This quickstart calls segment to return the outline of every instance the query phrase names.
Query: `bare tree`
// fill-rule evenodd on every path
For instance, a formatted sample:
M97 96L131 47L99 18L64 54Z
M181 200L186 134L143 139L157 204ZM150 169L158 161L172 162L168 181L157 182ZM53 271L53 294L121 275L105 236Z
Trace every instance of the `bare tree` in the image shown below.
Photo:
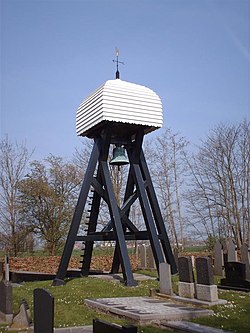
M239 248L244 241L250 244L249 233L249 193L250 159L250 123L245 120L237 125L228 126L223 124L216 127L207 137L202 143L197 154L192 159L187 159L191 172L191 179L192 185L187 194L187 198L192 219L192 224L198 228L203 226L208 237L223 238L233 236Z
M177 248L184 246L184 225L183 208L181 203L182 191L182 187L184 179L185 169L185 165L183 162L183 155L188 143L184 138L177 134L173 134L170 129L166 129L163 134L155 138L151 143L151 145L147 144L146 152L155 186L161 206L163 217L166 222L167 229L171 236L171 239Z
M28 162L31 156L28 150L24 144L12 143L6 136L0 143L0 229L2 236L2 240L6 249L16 256L19 250L21 245L23 245L25 238L29 232L25 222L21 217L20 212L20 204L18 189L18 185L27 169Z

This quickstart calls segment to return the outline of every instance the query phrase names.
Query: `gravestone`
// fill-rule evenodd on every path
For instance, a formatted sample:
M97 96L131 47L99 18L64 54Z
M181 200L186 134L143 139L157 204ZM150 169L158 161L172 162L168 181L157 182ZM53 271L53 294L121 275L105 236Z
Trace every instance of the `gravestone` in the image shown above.
M189 298L194 298L195 296L195 292L194 275L193 270L191 257L187 257L183 256L178 258L178 262L179 280L178 287L179 291L179 295L180 297Z
M216 275L223 276L223 270L224 262L222 245L221 245L220 241L217 241L214 247L214 274Z
M8 281L1 281L0 284L0 319L7 323L11 323L13 318L12 301L12 286L10 282Z
M237 258L236 244L235 243L232 238L229 238L228 241L228 246L227 244L228 252L228 256L227 261L230 262L234 262L238 261Z
M177 265L178 265L178 261L179 251L177 247L175 247L173 251L174 255L174 258Z
M245 264L241 262L227 262L229 263L225 263L225 278L221 279L221 283L220 287L225 287L225 289L241 290L250 291L250 281L246 281L246 271Z
M30 327L31 323L32 323L30 310L27 301L24 299L23 299L21 304L20 309L17 315L13 318L13 322L11 326L12 329L16 328L17 329L26 329Z
M172 287L171 272L171 268L169 264L164 262L159 264L159 268L160 286L160 293L168 295L172 295L173 293Z
M152 269L156 269L156 266L154 258L153 253L151 246L148 246L147 249L148 264L148 268Z
M212 266L211 258L207 257L199 257L197 258L196 259L196 264L197 278L197 282L198 284L207 285L213 285L214 283L213 269Z
M37 288L39 289L35 289L33 294L34 298L34 333L53 333L54 331L54 298L49 292L44 289Z
M3 279L4 271L4 266L3 262L0 261L0 281L4 280Z
M246 270L246 279L249 280L250 280L250 269L249 254L249 250L248 245L244 243L245 244L242 244L240 252L241 252L241 262L245 264Z
M228 263L228 241L223 241L222 245L223 253L223 260L224 266L227 261Z
M142 269L146 269L147 267L147 260L146 247L144 244L140 246L139 250L141 263L141 267Z
M93 322L93 333L102 333L106 332L111 333L137 333L137 327L132 325L121 326L116 324L110 323L107 322L102 320L96 319L94 319Z
M196 258L196 264L197 280L196 289L197 299L204 301L210 302L214 302L218 301L218 294L217 287L214 283L214 278L213 273L212 262L211 258L207 257L199 257L201 258Z

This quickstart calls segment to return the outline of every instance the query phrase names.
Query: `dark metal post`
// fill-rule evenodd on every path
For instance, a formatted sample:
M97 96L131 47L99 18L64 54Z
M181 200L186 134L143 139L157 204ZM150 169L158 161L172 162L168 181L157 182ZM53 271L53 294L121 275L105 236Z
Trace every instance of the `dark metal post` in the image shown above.
M177 267L173 253L170 244L169 240L164 223L164 222L159 205L153 185L151 177L148 168L144 154L142 149L140 157L140 166L147 185L147 192L150 203L154 217L157 228L159 233L162 246L165 257L167 261L170 265L172 274L178 273L177 272Z
M137 282L134 280L127 249L123 230L120 216L117 204L109 171L108 166L106 161L101 161L102 170L103 174L103 181L105 185L108 197L110 214L114 229L116 234L118 246L119 246L119 251L121 259L122 270L125 284L128 286L136 286Z

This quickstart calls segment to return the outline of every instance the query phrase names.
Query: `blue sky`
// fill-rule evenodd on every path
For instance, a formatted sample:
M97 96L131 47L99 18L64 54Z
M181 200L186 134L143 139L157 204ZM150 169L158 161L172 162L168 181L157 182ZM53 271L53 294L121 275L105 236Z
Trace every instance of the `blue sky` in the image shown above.
M195 145L207 134L209 130L221 122L232 124L249 117L250 111L250 0L91 0L0 0L1 4L1 105L0 132L1 138L7 134L12 141L25 142L30 149L35 148L33 158L40 159L52 154L71 158L76 146L81 145L81 139L75 135L75 116L76 110L81 101L107 80L114 78L116 68L112 61L115 57L115 46L120 48L120 60L126 63L120 66L121 79L147 86L155 91L162 99L164 110L164 125L183 135Z

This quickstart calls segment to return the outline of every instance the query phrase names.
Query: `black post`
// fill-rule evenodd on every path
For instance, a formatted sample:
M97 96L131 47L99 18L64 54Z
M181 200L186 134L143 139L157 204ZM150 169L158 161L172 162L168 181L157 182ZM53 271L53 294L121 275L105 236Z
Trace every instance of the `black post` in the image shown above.
M64 284L64 279L66 275L68 266L73 249L78 231L79 227L82 217L83 212L86 202L94 173L100 152L100 139L97 139L94 145L88 166L85 175L83 183L81 190L75 210L70 228L68 235L63 252L59 267L56 277L53 282L53 285L56 286Z

